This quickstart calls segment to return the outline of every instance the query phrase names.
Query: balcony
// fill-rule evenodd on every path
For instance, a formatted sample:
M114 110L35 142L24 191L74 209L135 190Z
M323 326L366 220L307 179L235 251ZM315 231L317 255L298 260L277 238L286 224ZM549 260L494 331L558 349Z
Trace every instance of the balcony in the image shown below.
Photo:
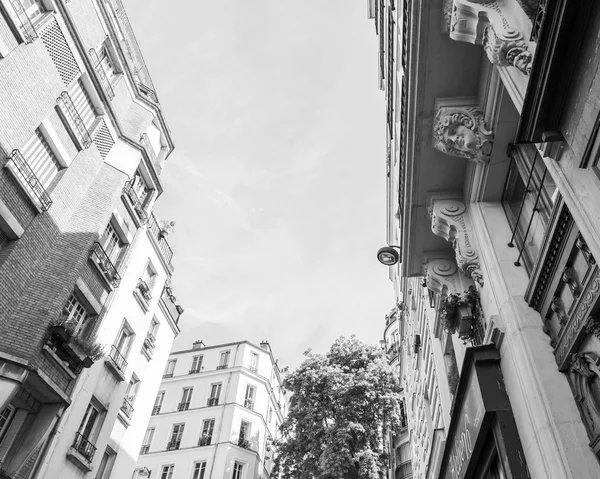
M118 381L123 381L125 378L125 371L127 367L127 362L125 358L116 346L112 344L111 351L108 357L105 362L106 367L110 370Z
M140 278L136 287L142 297L146 302L146 303L150 303L152 297L151 293L150 288L146 282L142 279Z
M123 188L123 194L127 197L141 224L146 224L148 220L148 215L145 210L134 189L133 188L133 181L127 181Z
M85 472L88 472L92 470L92 464L96 450L96 448L89 440L79 433L76 433L74 442L67 454L67 458L79 468Z
M173 373L165 373L163 376L163 378L171 378L173 377Z
M152 410L152 415L158 415L160 413L161 407L162 406L154 406Z
M178 441L172 441L168 443L167 447L167 451L174 450L178 450L180 446L180 440L176 440Z
M256 366L251 366L248 368L251 372L256 373L257 373L258 369Z
M57 100L59 111L65 124L67 125L73 139L80 149L86 149L91 145L92 141L91 137L70 96L67 91L63 91Z
M238 440L237 445L242 448L249 450L251 450L251 445L249 441L241 437Z
M198 445L200 447L208 446L211 444L212 436L213 435L203 435L199 438Z
M189 408L190 403L189 401L187 402L182 402L178 404L177 410L180 411L187 411Z
M245 399L244 403L244 407L250 410L253 410L253 406L254 406L253 400L249 399Z
M207 406L211 407L213 406L217 406L219 402L219 399L217 398L209 398L207 402Z
M97 267L103 276L112 288L116 288L120 285L121 278L117 270L99 242L95 242L90 253L90 258Z
M13 9L16 17L11 17L15 20L15 25L19 31L22 36L25 43L31 43L39 37L35 29L20 0L11 0L9 2Z
M172 321L176 324L178 323L180 316L184 311L182 307L176 303L176 299L172 292L172 288L166 285L161 295L161 303L169 316L171 317Z
M112 86L100 61L98 54L94 48L91 48L88 53L93 66L94 70L99 81L105 94L109 101L113 99L115 95Z
M190 369L189 374L196 374L200 372L200 369Z
M159 225L157 220L153 213L151 214L148 220L149 232L150 235L156 243L161 254L163 258L168 265L171 265L171 261L173 256L173 252L166 238L168 233Z
M149 450L150 446L148 445L143 445L140 450L140 455L144 455L149 453Z
M131 419L134 411L133 405L134 397L132 396L126 396L123 401L123 403L120 409L123 413L128 419Z
M228 365L219 365L215 368L218 370L227 369L228 367Z
M39 180L25 159L20 151L15 149L12 152L5 166L11 173L38 210L40 212L48 210L52 204L52 200Z
M100 345L96 346L92 343L73 334L72 328L67 325L61 318L49 327L49 336L46 344L44 347L50 354L58 360L60 364L73 374L76 375L80 373L82 369L91 367L95 361L101 357L102 353L93 354L92 346L99 349ZM87 348L88 353L82 346L82 345ZM89 344L89 346L84 345Z
M143 344L143 347L144 351L149 358L150 359L151 358L155 348L156 339L154 335L150 332L147 332L147 334Z

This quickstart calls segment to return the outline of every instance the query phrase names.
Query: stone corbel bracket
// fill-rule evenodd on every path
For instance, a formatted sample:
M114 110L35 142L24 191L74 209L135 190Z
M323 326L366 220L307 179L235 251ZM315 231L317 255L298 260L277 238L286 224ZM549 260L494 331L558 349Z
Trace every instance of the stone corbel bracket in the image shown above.
M458 274L458 269L454 260L450 259L431 259L427 262L426 269L426 281L428 289L440 295L441 297L445 297L451 294L460 294L468 289L474 284L471 279Z
M431 228L433 233L445 239L452 244L456 255L456 262L458 266L465 274L482 287L484 286L483 276L480 267L479 257L475 250L470 237L471 231L470 220L464 204L458 200L434 200L431 215Z
M533 56L522 32L514 27L509 7L511 3L500 0L479 1L471 0L453 0L452 8L450 16L449 35L453 40L482 45L490 62L499 66L513 66L526 75L530 75Z

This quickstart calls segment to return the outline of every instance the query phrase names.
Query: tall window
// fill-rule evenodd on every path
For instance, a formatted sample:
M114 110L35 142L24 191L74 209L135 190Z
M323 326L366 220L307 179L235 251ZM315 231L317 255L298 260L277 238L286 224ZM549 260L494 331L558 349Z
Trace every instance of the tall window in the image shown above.
M143 205L146 198L149 192L149 188L140 171L138 169L134 176L132 183L132 188L139 200L142 205Z
M140 452L140 454L146 454L149 452L152 442L155 430L154 426L151 428L147 428L143 441L142 446Z
M133 374L128 385L121 409L130 419L133 413L133 407L139 389L140 383L139 379Z
M148 260L142 274L141 280L145 283L148 289L148 293L151 294L153 290L157 280L158 276L157 272L155 268L150 260Z
M0 414L0 441L1 441L9 426L13 416L15 409L12 405L8 405Z
M530 273L539 255L541 246L553 207L558 195L558 191L535 145L516 145L512 153L511 162L503 195L502 202L505 212L513 233L512 244L521 256L521 261Z
M229 359L230 351L222 351L220 357L219 365L217 369L224 369L228 367L228 363Z
M254 401L255 397L256 389L255 387L251 385L247 385L245 396L244 407L245 407L252 410L254 406Z
M215 419L207 419L203 421L202 434L199 443L200 446L206 446L211 444L213 432L214 431Z
M43 135L39 127L22 149L22 153L26 161L44 188L48 188L56 175L61 168L59 161Z
M116 74L116 69L112 58L110 54L106 45L103 45L100 50L98 55L99 57L101 67L105 73L107 78L109 82L113 82L112 81Z
M107 446L100 463L96 474L95 479L107 479L110 477L114 463L116 458L116 454L114 450Z
M159 414L162 406L163 400L165 395L165 391L160 391L157 395L154 405L153 409L152 414L153 415Z
M204 479L206 467L206 463L207 462L204 461L200 462L196 462L194 465L193 479Z
M177 360L168 360L167 364L163 378L169 378L173 376L174 371Z
M250 437L250 433L251 425L250 423L246 421L242 421L240 426L239 437L240 441L247 441Z
M152 339L156 339L157 334L159 326L160 323L156 317L153 317L150 324L148 332L148 335L152 337Z
M126 322L122 327L118 335L114 344L116 348L119 353L123 358L127 358L133 341L134 335L132 330Z
M200 372L202 367L203 357L202 355L198 355L200 356L195 356L193 357L192 366L190 370L190 374L192 374Z
M85 322L87 318L88 314L84 307L78 300L74 294L71 294L68 299L64 309L66 316L66 320L75 325L75 333L77 333Z
M170 450L179 449L185 425L183 424L175 424L173 427L170 440L167 449Z
M222 384L220 383L215 383L217 384L212 384L211 387L210 396L208 402L208 406L214 406L218 405L221 389Z
M251 356L250 369L255 372L257 371L258 367L258 363L259 357L258 353L254 352L251 352Z
M173 479L174 467L173 463L172 465L167 465L163 466L161 475L161 479Z
M178 410L181 411L189 409L189 407L191 400L193 389L192 387L188 387L183 389L181 401L178 407Z
M78 431L84 438L91 441L96 431L97 425L99 424L100 414L100 410L94 404L90 403L87 408L80 425Z
M124 244L117 233L111 222L109 222L100 240L100 244L114 266L117 262Z
M243 465L240 463L236 461L234 464L232 479L242 479L242 477Z

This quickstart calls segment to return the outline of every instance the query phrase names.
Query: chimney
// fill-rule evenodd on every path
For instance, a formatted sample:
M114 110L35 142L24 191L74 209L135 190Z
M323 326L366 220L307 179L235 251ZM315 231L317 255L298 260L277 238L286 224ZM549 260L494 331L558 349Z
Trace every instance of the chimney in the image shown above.
M271 348L269 342L264 340L260 342L260 346L261 348L270 352L271 352Z
M193 343L193 348L191 349L195 350L204 348L205 346L204 342L202 340L198 340Z

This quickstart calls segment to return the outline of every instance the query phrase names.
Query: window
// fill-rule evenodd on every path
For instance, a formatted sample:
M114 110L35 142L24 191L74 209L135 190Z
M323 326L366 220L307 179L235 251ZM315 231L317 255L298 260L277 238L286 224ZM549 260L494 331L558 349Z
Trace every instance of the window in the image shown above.
M178 407L178 411L181 411L188 410L191 400L193 389L192 387L187 387L189 388L184 388L183 391L181 401Z
M236 461L235 460L233 471L232 479L242 479L242 477L243 465L240 463Z
M74 335L78 332L88 317L88 313L84 307L79 301L74 294L71 294L68 299L64 309L65 316L66 316L65 320L76 327L74 329Z
M134 338L134 334L130 326L125 322L122 327L120 331L114 344L115 347L119 353L123 358L127 358Z
M192 366L190 370L190 374L192 374L200 372L202 367L203 357L202 355L198 356L193 356Z
M92 140L90 135L90 131L96 119L96 113L95 108L81 79L77 79L68 91L63 91L57 100L58 111L65 126L75 145L79 150L87 148L91 145Z
M131 184L132 190L138 198L139 202L143 205L145 200L149 193L150 189L147 184L139 169L135 173L134 177Z
M111 222L109 222L100 240L101 245L109 259L115 266L124 246L124 242L120 238Z
M251 357L250 368L253 372L257 372L258 368L258 363L259 357L258 353L252 352L251 353Z
M540 252L541 246L557 195L558 191L535 145L516 145L513 152L503 195L502 202L507 218L513 232L513 237L510 244L518 248L518 263L522 259L527 271L531 272Z
M208 406L214 406L218 405L221 389L222 384L220 383L216 383L211 385L210 398L209 396L208 402Z
M214 431L215 419L207 419L203 421L202 433L199 442L198 446L206 446L211 444L213 432Z
M221 352L220 360L217 369L225 369L228 367L228 363L230 352L231 351L223 351L225 352Z
M250 431L251 425L250 423L246 421L242 421L240 426L239 437L240 441L248 440L250 436Z
M116 76L117 71L113 60L109 52L107 45L103 45L100 49L99 54L98 53L99 58L100 66L104 72L108 81L112 83L112 79Z
M143 441L142 446L140 452L140 454L146 454L149 452L152 442L155 430L154 426L153 428L147 428Z
M134 410L133 406L139 389L140 383L139 379L133 374L130 381L121 407L121 410L130 420L133 414Z
M11 421L14 414L15 409L13 405L8 405L0 414L0 441L1 441L6 431L7 431Z
M169 378L173 377L173 375L175 367L177 360L168 360L167 364L163 378Z
M170 440L167 446L167 450L174 450L179 449L185 425L183 424L175 424L173 427Z
M207 462L204 461L200 462L196 462L194 465L193 479L204 479L206 467L206 463Z
M143 344L142 354L143 352L149 360L150 359L155 349L156 337L159 325L159 321L153 316Z
M36 23L42 16L46 11L46 9L43 4L42 0L21 0L21 4L27 15L32 23Z
M90 129L94 124L96 117L96 109L84 84L84 83L80 77L69 90L69 94L76 110L85 128Z
M95 479L108 479L110 476L116 458L116 454L114 450L107 446L100 463L98 469Z
M171 465L167 465L163 466L161 475L161 479L171 479L173 478L174 466L172 463Z
M39 128L38 128L22 149L22 153L27 163L43 187L47 189L58 172L61 166L56 156Z
M246 391L245 394L244 407L245 407L252 410L254 406L254 401L256 389L255 387L251 385L247 385Z
M165 395L165 391L160 391L157 395L152 412L152 415L156 415L159 414L161 409L163 400Z

